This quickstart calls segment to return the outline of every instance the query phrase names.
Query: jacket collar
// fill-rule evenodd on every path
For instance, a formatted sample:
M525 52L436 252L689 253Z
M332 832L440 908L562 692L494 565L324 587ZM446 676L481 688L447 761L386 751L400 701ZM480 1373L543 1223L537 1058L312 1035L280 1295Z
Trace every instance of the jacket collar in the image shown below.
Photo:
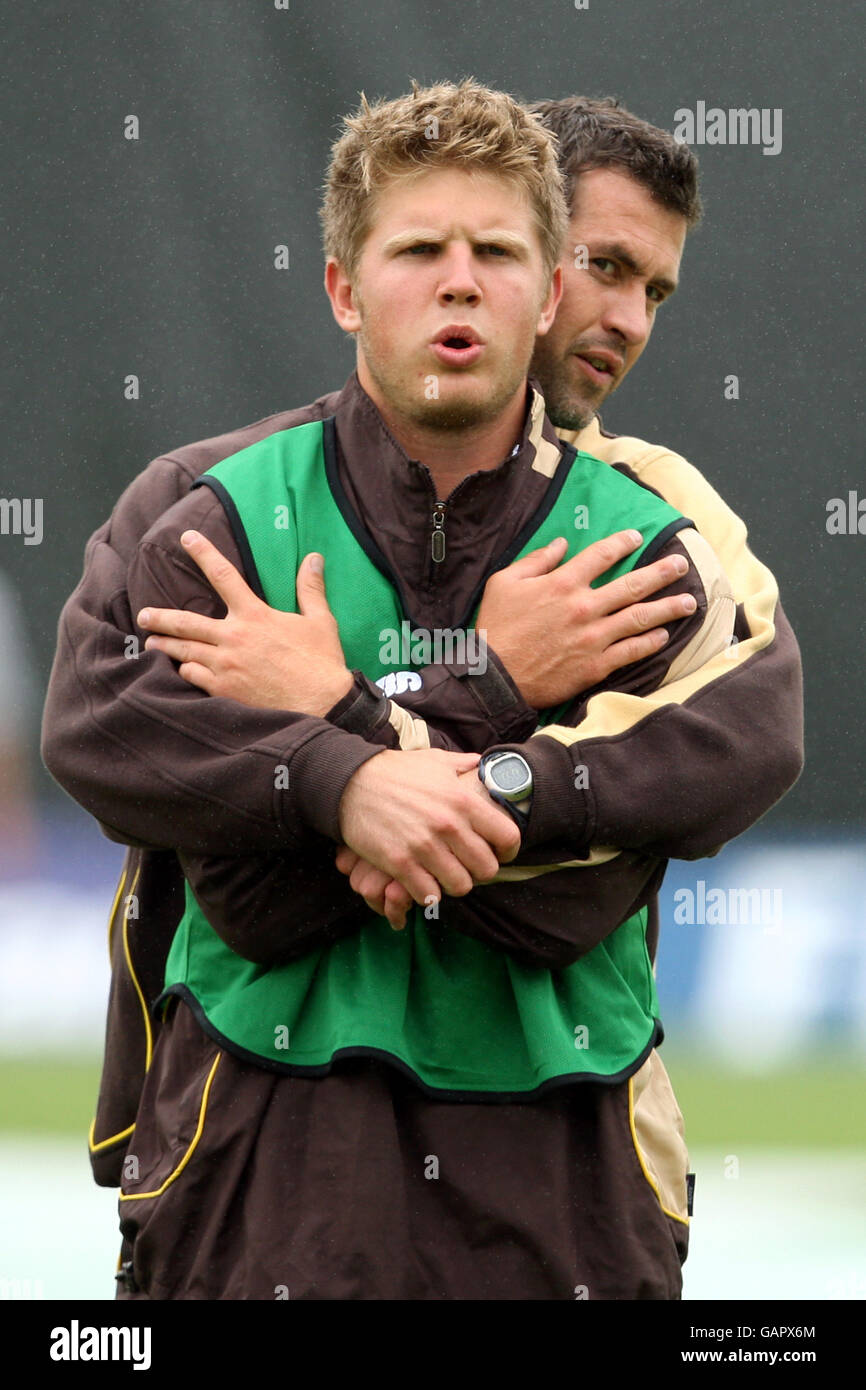
M340 393L335 410L337 436L346 472L367 492L372 484L376 492L386 491L392 497L398 497L401 505L427 508L435 490L430 470L418 460L409 458L390 432L376 405L363 388L354 370ZM545 412L543 398L535 380L529 378L523 428L514 450L494 469L480 470L467 476L459 485L461 494L496 491L514 474L531 468L549 478L553 476L562 454L562 445Z

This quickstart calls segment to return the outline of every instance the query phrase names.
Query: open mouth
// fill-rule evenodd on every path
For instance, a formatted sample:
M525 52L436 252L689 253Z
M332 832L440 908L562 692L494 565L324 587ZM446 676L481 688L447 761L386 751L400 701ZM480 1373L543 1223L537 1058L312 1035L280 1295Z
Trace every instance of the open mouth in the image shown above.
M603 359L590 354L588 355L576 354L576 358L580 362L585 374L598 383L609 383L613 380L614 374L610 364Z
M432 350L443 364L454 366L465 366L473 364L480 356L484 350L483 344L455 334L432 343Z
M604 374L612 375L612 371L608 363L602 359L589 355L580 355L582 360L589 363L594 369Z

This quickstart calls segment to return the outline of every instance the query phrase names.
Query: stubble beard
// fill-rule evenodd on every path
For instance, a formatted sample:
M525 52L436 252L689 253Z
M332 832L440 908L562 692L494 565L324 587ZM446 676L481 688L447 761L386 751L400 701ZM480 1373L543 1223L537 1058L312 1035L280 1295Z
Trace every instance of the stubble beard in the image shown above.
M546 357L543 351L537 349L530 367L530 374L537 379L545 402L546 412L555 427L570 430L582 430L590 424L609 392L600 391L592 392L587 400L574 386L568 374L567 359Z
M520 372L515 364L509 360L509 372L492 385L491 391L429 398L425 394L430 378L436 379L440 385L445 376L452 378L456 373L437 371L434 363L430 372L419 379L416 391L398 374L383 372L375 352L371 352L368 337L361 328L359 338L368 371L382 394L403 418L417 427L438 431L464 431L495 420L504 411L527 375L528 362Z
M415 406L414 423L430 429L443 431L468 429L491 422L499 417L507 407L525 376L525 372L511 379L498 383L494 390L474 396L462 395L450 398L426 399L422 393L420 399L410 401L410 407Z

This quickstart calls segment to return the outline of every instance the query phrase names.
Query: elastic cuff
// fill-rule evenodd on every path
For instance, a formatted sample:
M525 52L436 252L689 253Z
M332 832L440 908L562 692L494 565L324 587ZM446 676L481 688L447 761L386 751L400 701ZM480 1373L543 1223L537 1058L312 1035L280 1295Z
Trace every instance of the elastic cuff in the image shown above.
M385 749L371 745L359 736L333 727L313 737L298 749L287 763L290 795L282 804L303 823L337 843L342 840L339 822L339 804L346 786L351 777L362 764Z
M577 746L567 747L557 740L538 734L511 750L524 756L532 769L533 789L528 825L522 836L521 850L529 850L549 842L566 842L573 850L575 859L588 857L591 843L591 804L587 770L577 760ZM494 751L508 751L497 747Z
M455 676L466 684L490 723L503 740L519 740L530 735L537 725L537 714L524 699L502 661L486 643L483 648L486 658L483 670L463 664L453 663L449 668Z
M385 698L380 689L359 670L354 670L352 674L354 679L353 688L324 716L329 722L346 731L369 739L374 731L388 720L390 702Z

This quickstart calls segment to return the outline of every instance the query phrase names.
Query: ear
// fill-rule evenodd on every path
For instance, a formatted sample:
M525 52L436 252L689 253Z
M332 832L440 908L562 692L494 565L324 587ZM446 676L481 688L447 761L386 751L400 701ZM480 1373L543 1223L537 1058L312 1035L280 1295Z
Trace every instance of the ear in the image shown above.
M553 273L549 291L540 309L538 324L536 331L537 335L543 335L548 332L555 318L556 312L563 293L563 277L561 265L557 265Z
M361 317L356 305L352 285L339 262L333 258L329 258L326 263L324 285L331 303L332 311L337 324L347 333L355 333L361 328Z

